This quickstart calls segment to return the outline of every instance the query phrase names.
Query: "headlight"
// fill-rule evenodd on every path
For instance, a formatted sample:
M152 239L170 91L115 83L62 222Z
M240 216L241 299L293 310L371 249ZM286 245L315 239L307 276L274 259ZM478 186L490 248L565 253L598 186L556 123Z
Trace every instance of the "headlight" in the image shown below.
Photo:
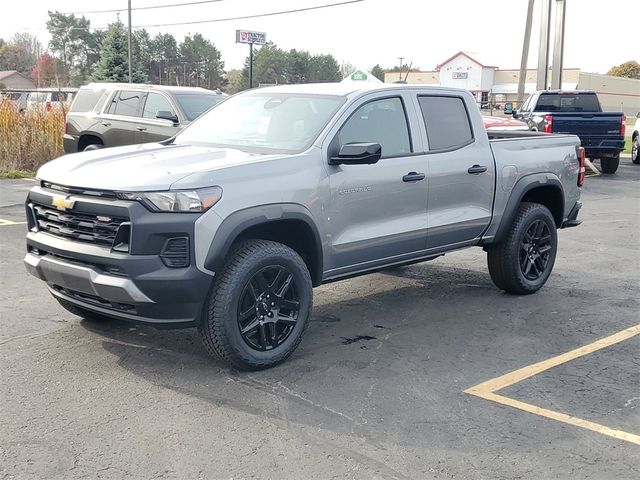
M221 187L210 187L208 188L193 190L184 190L153 192L118 192L117 197L121 199L138 201L144 204L148 208L154 211L165 212L204 212L214 205L221 199L222 191Z

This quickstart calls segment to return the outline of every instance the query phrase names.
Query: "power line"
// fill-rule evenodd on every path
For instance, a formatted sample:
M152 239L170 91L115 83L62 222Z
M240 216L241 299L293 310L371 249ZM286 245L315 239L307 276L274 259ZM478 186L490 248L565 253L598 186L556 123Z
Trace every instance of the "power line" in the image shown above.
M222 22L229 21L273 16L322 9L350 4L359 3L366 0L350 0L341 2L296 9L245 16L231 17L217 19L170 23L159 24L139 25L134 26L134 28L161 27L170 26L187 25Z
M258 14L246 16L228 17L224 18L207 20L184 22L167 23L161 24L139 25L135 25L131 28L145 28L171 26L188 25L196 24L221 22L248 19L281 15L315 10L364 2L365 0L349 0L340 2L296 9ZM109 27L71 27L71 30L107 30Z
M131 8L131 10L145 10L176 7L193 5L211 3L217 3L225 0L199 0L201 1L196 1L181 3L158 5L138 7ZM105 13L113 13L125 11L127 10L127 6L119 9L99 10L85 11L75 12L71 12L61 13L64 15L69 15L73 14L78 15L86 14Z

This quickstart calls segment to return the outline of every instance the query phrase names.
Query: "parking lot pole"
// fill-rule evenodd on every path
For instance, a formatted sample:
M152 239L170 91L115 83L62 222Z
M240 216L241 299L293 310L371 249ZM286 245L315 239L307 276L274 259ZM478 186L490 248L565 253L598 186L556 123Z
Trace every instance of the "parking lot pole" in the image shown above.
M253 43L249 43L250 50L249 59L249 88L251 89L253 86Z
M552 0L542 0L542 15L540 29L540 37L538 63L537 76L537 90L544 90L548 88L548 77L549 55L550 25L550 13Z
M565 22L566 2L565 0L555 0L555 19L554 44L552 70L551 87L553 89L562 89L562 73L563 61L564 39Z
M128 0L128 73L129 83L132 83L132 23L131 4L131 0Z
M531 34L532 25L533 9L535 0L529 0L527 14L523 44L518 84L517 101L518 109L524 99L526 77L527 63L528 58Z

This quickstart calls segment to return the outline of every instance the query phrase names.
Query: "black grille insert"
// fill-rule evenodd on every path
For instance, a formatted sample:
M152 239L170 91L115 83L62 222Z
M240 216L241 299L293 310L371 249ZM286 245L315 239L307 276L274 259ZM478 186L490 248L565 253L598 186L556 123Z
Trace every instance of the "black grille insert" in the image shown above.
M189 237L174 237L167 240L162 250L160 257L165 265L171 268L182 268L188 266L190 261L189 248Z
M33 209L38 229L60 237L101 245L112 246L118 230L121 224L128 221L127 218L97 215L88 213L81 213L69 211L60 211L51 207L33 203Z

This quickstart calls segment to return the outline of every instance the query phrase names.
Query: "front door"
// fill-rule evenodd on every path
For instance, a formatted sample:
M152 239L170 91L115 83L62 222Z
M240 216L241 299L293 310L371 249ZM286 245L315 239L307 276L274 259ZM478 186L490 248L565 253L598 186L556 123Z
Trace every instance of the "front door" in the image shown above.
M494 162L486 135L479 135L475 139L464 98L453 95L430 95L417 97L425 124L429 146L428 162L429 167L428 219L427 248L432 249L469 242L479 237L491 222L495 179ZM468 108L477 108L469 102Z
M329 181L331 192L331 202L325 219L330 233L331 254L326 263L329 275L367 269L377 262L389 262L425 248L426 244L427 161L425 156L414 153L406 109L401 96L368 101L359 106L342 126L332 144L337 151L341 145L352 143L379 143L382 147L382 157L377 164L369 165L329 165Z
M168 99L163 94L155 92L148 92L145 97L141 118L136 122L134 136L135 134L135 143L144 143L159 142L167 139L178 133L180 129L179 123L164 119L157 119L158 112L169 112L177 117L176 110Z

